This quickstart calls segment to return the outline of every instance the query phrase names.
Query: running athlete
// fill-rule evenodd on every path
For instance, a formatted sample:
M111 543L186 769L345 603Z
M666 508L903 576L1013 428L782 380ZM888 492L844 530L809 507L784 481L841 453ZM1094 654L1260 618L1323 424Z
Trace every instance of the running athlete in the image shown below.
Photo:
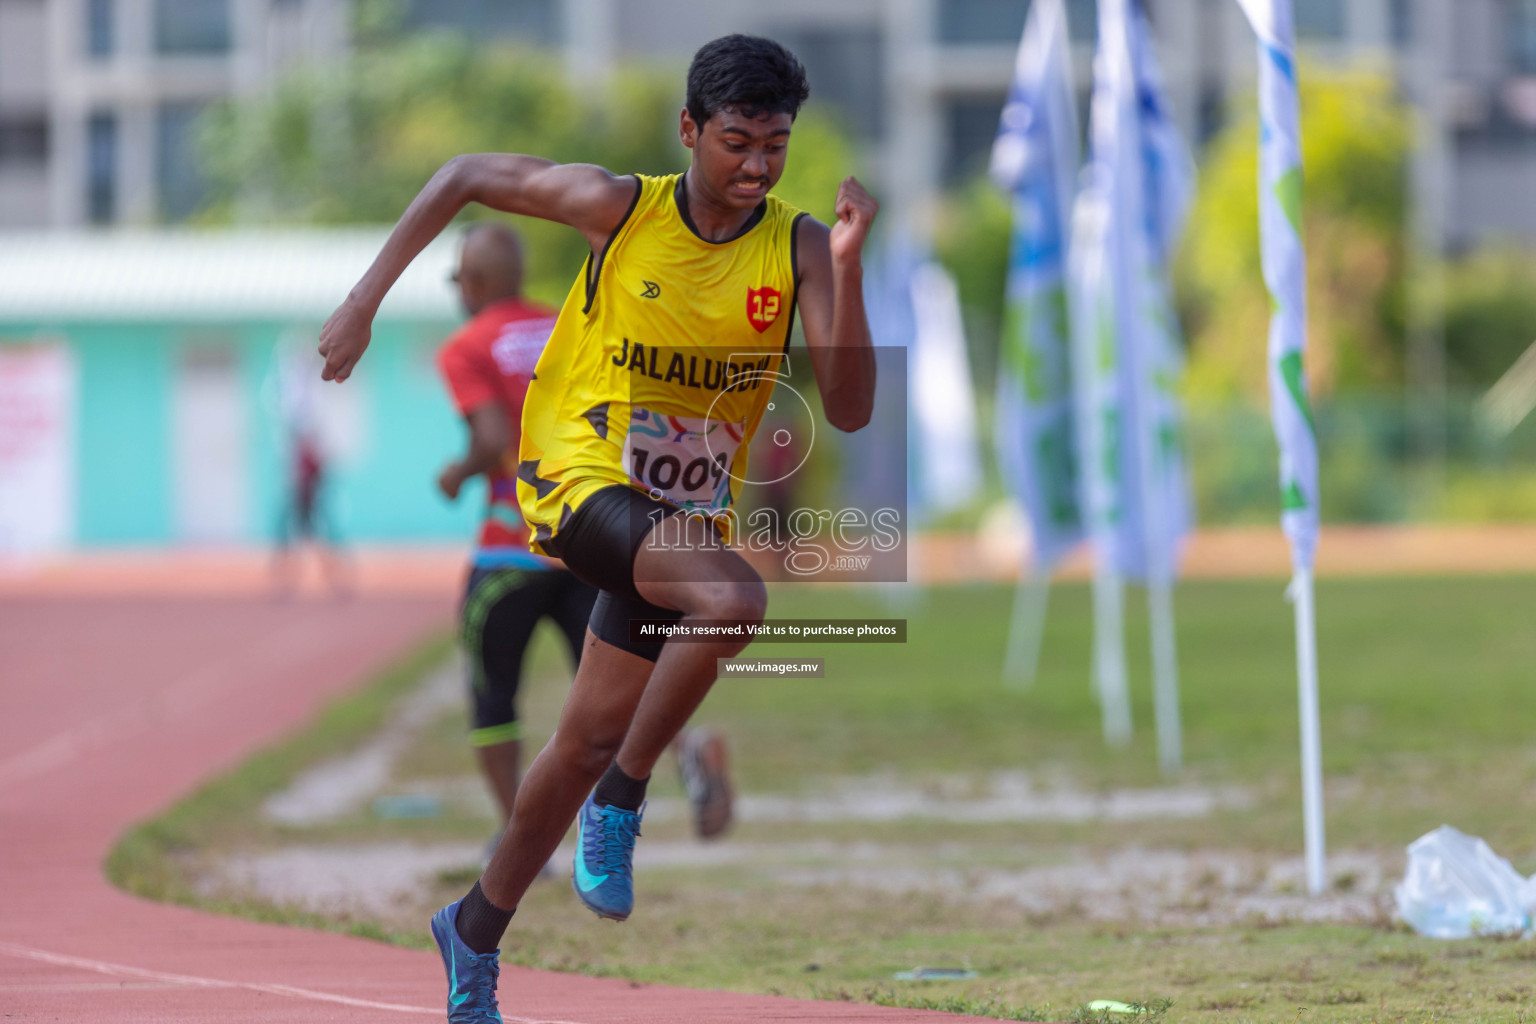
M485 223L466 231L454 280L470 319L441 346L436 361L453 401L470 431L467 452L443 468L436 483L446 498L456 501L464 484L478 474L487 476L487 511L478 536L461 613L461 640L467 660L472 710L469 740L501 811L500 827L511 818L521 767L521 728L516 704L525 653L539 619L548 617L564 636L577 665L597 591L574 576L557 560L531 553L516 497L515 476L523 401L537 361L555 323L557 311L522 299L523 259L518 234L502 224ZM714 729L686 729L675 743L696 833L710 839L724 831L731 818L731 791L724 738Z
M527 386L555 322L557 310L522 300L523 260L518 236L505 225L487 223L474 226L464 236L459 264L453 278L470 319L444 343L437 355L438 367L470 434L466 453L443 468L436 483L448 500L456 500L465 482L483 473L487 479L487 509L471 559L471 570L461 611L461 641L467 661L472 711L469 741L501 811L500 827L511 817L521 768L521 733L516 704L525 653L539 619L548 617L567 639L573 663L578 664L596 592L555 561L529 552L528 533L517 504L515 475L522 409Z
M769 194L783 172L794 117L809 94L802 65L771 40L735 35L705 44L690 65L679 136L692 155L687 173L667 177L619 176L592 165L560 165L532 156L477 154L451 159L413 201L370 269L321 331L326 380L345 380L365 350L377 305L410 261L469 202L569 224L586 237L592 253L569 295L530 385L523 418L517 493L537 551L555 556L599 589L581 664L554 737L533 762L519 790L511 821L486 871L466 896L434 914L431 926L449 977L448 1019L454 1022L502 1021L496 1003L497 946L522 896L579 814L574 886L582 902L601 916L623 921L633 909L632 856L651 768L713 685L720 657L735 656L748 642L731 635L696 643L637 641L630 632L631 619L758 624L766 612L763 581L715 529L700 530L685 509L717 513L734 505L752 437L761 419L798 309L825 416L834 427L852 431L867 424L873 407L875 364L863 303L861 253L878 205L852 177L839 186L831 229Z

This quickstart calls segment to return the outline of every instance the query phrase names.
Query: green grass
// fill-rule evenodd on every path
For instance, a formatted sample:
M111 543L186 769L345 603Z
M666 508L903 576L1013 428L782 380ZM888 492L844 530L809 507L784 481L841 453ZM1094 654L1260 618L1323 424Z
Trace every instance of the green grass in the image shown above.
M1128 639L1136 736L1125 751L1110 751L1100 740L1098 709L1089 692L1090 607L1087 587L1059 585L1053 595L1039 678L1028 692L1010 691L998 682L1010 599L1006 588L977 586L936 590L904 612L833 587L774 594L770 615L899 615L909 618L908 645L763 645L764 655L826 657L827 679L726 681L718 684L701 713L738 736L737 766L747 789L780 791L813 784L818 776L886 772L912 777L953 772L1060 768L1088 787L1160 785L1153 732L1148 638L1135 591ZM1536 632L1536 579L1322 580L1318 594L1323 760L1327 778L1356 784L1339 788L1329 809L1329 835L1335 845L1397 846L1447 820L1483 836L1510 855L1529 859L1534 851L1525 818L1536 809ZM1134 827L1143 842L1294 847L1300 814L1297 705L1292 614L1279 583L1267 582L1187 582L1177 592L1186 779L1212 784L1241 783L1273 793L1255 808L1188 831L1187 823ZM1057 841L1080 839L1083 829L1062 828Z
M1187 769L1172 780L1159 773L1153 741L1146 627L1133 596L1129 640L1137 737L1124 751L1105 748L1088 685L1089 605L1085 587L1056 588L1038 682L1026 692L999 683L1010 594L1004 587L938 588L904 605L855 588L773 588L771 616L907 617L907 645L761 645L761 655L825 657L826 679L721 681L698 716L729 731L740 788L747 793L816 794L830 778L881 777L920 787L1012 770L1093 790L1187 783L1245 788L1252 803L1197 819L1082 823L743 823L727 842L771 851L799 842L878 843L926 868L973 872L1139 848L1301 854L1292 612L1276 582L1204 582L1181 585L1177 599ZM1097 1020L1092 999L1138 1000L1167 1021L1517 1021L1536 1014L1531 978L1536 952L1529 942L1434 943L1384 921L1353 925L1252 921L1175 928L1157 920L1094 920L1086 909L1030 913L1008 902L774 882L761 865L744 863L649 870L637 879L640 910L626 926L596 921L576 907L566 885L536 885L523 904L503 954L512 962L655 982L939 1008L1018 1019ZM1392 852L1444 821L1483 837L1524 871L1536 868L1530 822L1536 809L1535 578L1322 581L1317 594L1329 848ZM460 810L430 821L382 822L365 815L307 830L263 823L256 808L307 764L346 750L379 726L393 701L445 653L441 641L298 736L129 834L108 861L114 882L152 897L202 903L192 879L229 851L374 838L483 838L488 822ZM414 904L377 918L334 922L244 896L219 896L220 909L328 926L423 946L423 913L463 892L474 872L446 871ZM458 777L473 771L458 711L425 730L400 767L400 782ZM548 733L563 695L566 668L550 636L535 651L524 706L532 748ZM893 983L892 973L919 965L970 967L976 980ZM684 841L682 822L647 823L645 842ZM678 792L665 762L652 793Z

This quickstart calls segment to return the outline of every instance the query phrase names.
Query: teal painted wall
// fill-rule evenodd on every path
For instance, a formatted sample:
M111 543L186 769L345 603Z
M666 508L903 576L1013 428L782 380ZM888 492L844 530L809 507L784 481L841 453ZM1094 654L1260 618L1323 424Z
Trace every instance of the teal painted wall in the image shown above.
M359 458L341 468L336 480L337 514L344 536L373 541L472 538L485 494L479 486L461 495L457 505L449 505L436 490L436 479L443 464L463 451L467 439L461 419L452 407L432 361L436 347L454 325L431 326L407 324L377 326L368 354L350 381L337 387L360 386L369 430Z
M78 375L76 427L77 543L82 547L171 545L177 541L174 451L174 393L181 360L189 347L228 349L235 363L248 423L244 473L249 506L242 518L242 541L268 544L274 535L285 485L286 440L276 417L270 382L278 344L294 325L272 321L216 324L0 323L0 345L63 339L74 353ZM376 543L471 540L484 496L482 485L469 488L452 507L435 491L440 466L463 450L464 427L449 403L431 358L437 345L457 324L387 321L376 324L371 349L351 381L334 387L357 389L359 439L355 455L332 466L327 496L344 542Z
M143 326L114 327L82 326L61 331L74 353L78 375L76 418L76 529L79 542L104 545L166 543L173 540L170 415L172 367L163 331Z

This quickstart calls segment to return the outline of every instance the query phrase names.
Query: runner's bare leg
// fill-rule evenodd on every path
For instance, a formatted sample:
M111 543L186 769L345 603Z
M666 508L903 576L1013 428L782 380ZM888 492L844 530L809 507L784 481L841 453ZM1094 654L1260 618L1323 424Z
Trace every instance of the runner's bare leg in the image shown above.
M637 591L650 603L684 612L683 626L702 620L724 620L749 626L763 622L768 596L761 578L743 558L723 545L712 529L701 538L697 522L675 514L655 527L637 552L634 570ZM718 659L732 657L746 647L750 639L729 639L716 642L671 642L665 643L616 759L620 769L633 778L645 778L709 692L717 676Z
M484 895L496 906L513 910L557 847L590 792L616 755L621 769L635 778L644 778L714 684L718 658L733 656L747 645L745 640L698 643L667 643L656 664L603 642L590 633L555 735L532 763L520 784L512 818L480 882ZM719 543L695 545L686 551L642 543L635 565L637 588L647 601L684 612L684 622L705 618L760 623L766 608L766 591L760 578L745 561ZM684 521L680 515L663 520L662 527Z
M581 806L618 751L653 668L652 662L599 640L589 630L577 673L554 735L530 765L518 789L512 817L481 880L481 889L494 906L513 910L558 846Z
M483 774L489 781L500 810L500 820L503 827L510 818L519 786L522 751L522 742L517 739L475 748L475 753Z

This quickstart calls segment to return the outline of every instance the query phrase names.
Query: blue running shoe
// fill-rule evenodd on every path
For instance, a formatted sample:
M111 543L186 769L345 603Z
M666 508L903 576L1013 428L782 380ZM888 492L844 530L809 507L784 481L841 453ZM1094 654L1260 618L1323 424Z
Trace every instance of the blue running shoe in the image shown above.
M633 908L632 860L635 840L640 834L639 828L643 811L633 812L610 806L596 804L589 794L578 817L579 826L573 878L573 887L582 903L600 917L621 921L627 919Z
M431 920L431 930L444 962L448 983L447 1020L452 1024L504 1024L497 1003L496 990L499 973L498 951L479 955L467 947L457 933L456 922L460 901L455 901L434 914Z

